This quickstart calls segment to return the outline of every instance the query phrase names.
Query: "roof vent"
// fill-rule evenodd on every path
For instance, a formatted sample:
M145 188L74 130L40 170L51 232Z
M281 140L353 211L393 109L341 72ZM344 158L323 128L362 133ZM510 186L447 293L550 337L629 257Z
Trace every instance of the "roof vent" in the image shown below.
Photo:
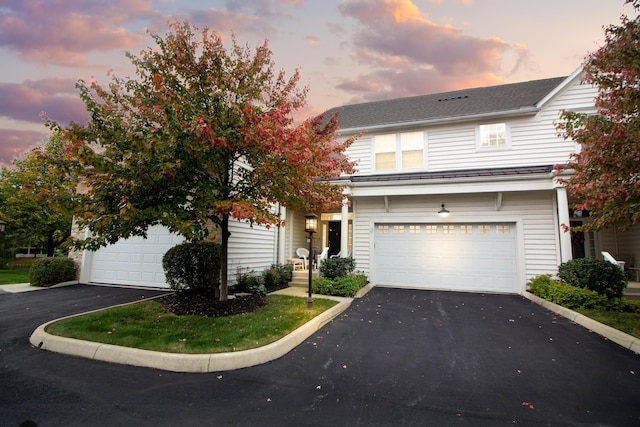
M439 102L452 100L456 100L469 98L468 94L463 96L460 96L448 98L439 98L438 101Z

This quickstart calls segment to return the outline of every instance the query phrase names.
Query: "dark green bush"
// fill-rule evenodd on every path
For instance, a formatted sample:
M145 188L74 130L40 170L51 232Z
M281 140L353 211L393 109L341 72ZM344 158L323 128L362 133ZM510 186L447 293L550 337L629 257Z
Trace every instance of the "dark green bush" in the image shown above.
M607 309L608 301L606 297L588 289L575 287L552 279L550 275L543 275L532 279L528 284L531 292L544 299L571 309L578 308L596 308Z
M588 258L579 258L567 262L560 265L558 275L562 283L581 288L585 288L596 292L610 299L615 298L622 298L627 284L627 280L622 269L618 266L605 260L592 259Z
M32 265L29 271L29 276L30 284L34 286L47 287L60 283L76 279L76 274L77 268L75 263L71 258L61 257L53 257L51 258L42 258L35 261Z
M260 295L266 295L267 291L264 282L264 275L256 272L252 271L247 273L238 273L235 288L236 292L245 292Z
M333 279L339 277L343 277L347 276L353 272L355 268L355 260L350 257L340 258L342 257L336 257L334 258L330 258L325 260L321 263L319 268L321 276L329 279Z
M324 277L314 279L312 285L312 291L317 294L337 296L350 297L354 296L359 290L367 284L367 277L363 275L349 275L351 276L339 277L332 280Z
M185 243L172 247L164 256L162 262L167 282L173 291L177 293L190 292L202 292L217 287L220 282L221 258L221 248L219 244L212 242L199 242L195 243Z

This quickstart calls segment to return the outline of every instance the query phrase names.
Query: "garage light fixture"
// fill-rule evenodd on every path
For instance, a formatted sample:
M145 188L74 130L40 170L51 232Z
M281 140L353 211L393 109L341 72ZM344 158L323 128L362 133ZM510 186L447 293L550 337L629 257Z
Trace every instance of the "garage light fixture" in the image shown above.
M437 212L439 216L444 218L445 217L449 216L450 212L450 211L445 208L445 204L443 202L441 205L441 209Z

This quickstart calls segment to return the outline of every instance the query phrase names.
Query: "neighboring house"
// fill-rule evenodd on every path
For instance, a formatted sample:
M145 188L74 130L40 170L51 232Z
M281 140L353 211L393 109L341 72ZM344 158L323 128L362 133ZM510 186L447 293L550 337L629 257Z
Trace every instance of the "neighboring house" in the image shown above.
M573 236L562 227L588 221L588 214L569 209L574 200L556 180L554 165L566 163L569 155L580 147L558 136L555 125L562 110L592 112L597 91L594 87L580 84L580 68L572 76L344 106L331 110L340 112L341 136L345 138L362 131L366 132L347 151L347 155L358 162L358 173L335 180L337 185L345 185L345 203L340 211L319 213L320 229L314 240L318 252L329 246L329 254L349 253L374 285L449 290L523 293L528 280L540 274L555 274L559 264L575 257L599 257L604 250L633 267L640 256L640 233L637 226L624 233L611 229L596 233L580 233ZM280 208L287 225L281 229L253 229L237 221L230 242L230 276L239 267L258 270L295 257L296 248L308 246L304 225L304 212L293 212ZM84 258L83 280L125 284L138 283L144 272L130 276L146 258L157 267L162 253L177 241L159 229L156 243L133 242L128 248L121 242ZM130 277L118 282L113 277L116 266L121 275ZM157 283L164 279L161 267L155 273ZM153 255L147 255L147 246L155 247ZM448 216L439 215L438 211L448 211Z

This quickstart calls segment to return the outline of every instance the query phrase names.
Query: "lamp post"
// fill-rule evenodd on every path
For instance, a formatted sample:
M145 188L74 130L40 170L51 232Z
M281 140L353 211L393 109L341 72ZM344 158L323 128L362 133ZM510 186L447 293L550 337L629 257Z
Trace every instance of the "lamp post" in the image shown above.
M313 308L312 287L312 262L313 254L312 256L313 246L313 234L317 231L318 225L318 219L317 215L313 214L309 214L305 216L305 232L309 233L309 250L308 271L309 269L308 278L308 290L307 309L310 310Z

